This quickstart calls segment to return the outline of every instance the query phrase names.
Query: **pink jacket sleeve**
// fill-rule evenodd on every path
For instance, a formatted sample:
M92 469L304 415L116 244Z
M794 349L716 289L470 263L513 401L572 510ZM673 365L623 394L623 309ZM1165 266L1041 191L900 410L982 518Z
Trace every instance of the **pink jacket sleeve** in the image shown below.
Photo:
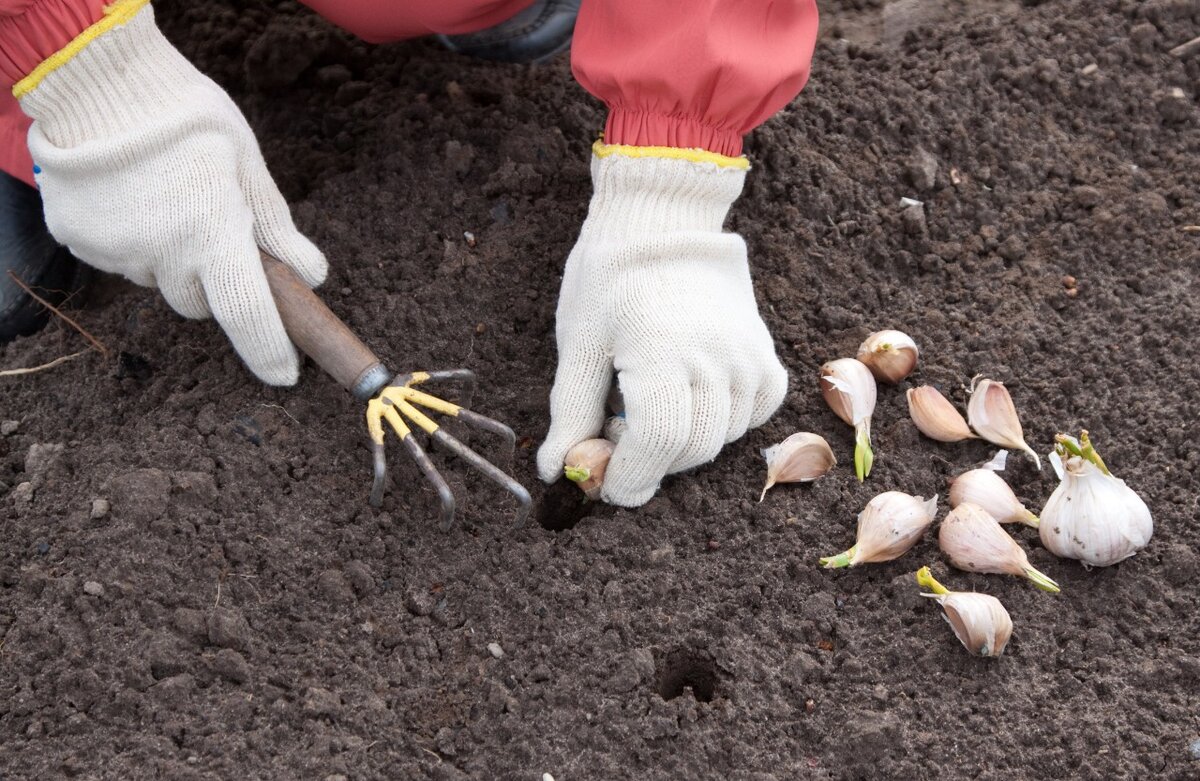
M611 144L700 148L732 157L741 154L743 136L791 101L806 84L819 21L814 0L585 0L578 19L572 49L572 69L579 83L609 107L604 140Z
M46 59L67 45L84 30L102 17L105 0L0 0L0 72L3 76L5 89L9 89Z

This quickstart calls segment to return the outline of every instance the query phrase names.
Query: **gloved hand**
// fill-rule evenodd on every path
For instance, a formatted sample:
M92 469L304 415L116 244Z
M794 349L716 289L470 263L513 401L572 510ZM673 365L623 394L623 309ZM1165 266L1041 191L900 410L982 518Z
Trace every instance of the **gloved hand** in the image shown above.
M245 363L263 381L277 386L296 382L300 363L273 303L256 247L260 246L293 268L310 287L322 283L328 268L323 254L296 230L286 203L268 171L255 138L239 109L220 87L196 70L159 32L148 4L129 20L102 34L19 98L24 111L35 119L28 138L50 232L79 258L103 270L118 273L141 285L159 287L171 307L187 318L216 317Z
M601 496L608 503L625 506L639 506L652 498L664 476L713 460L722 447L768 419L784 398L788 380L754 300L745 244L740 236L721 231L727 212L743 188L745 160L705 155L706 162L639 155L654 149L598 146L592 165L594 193L580 237L567 262L557 312L558 368L551 396L552 427L538 454L539 477L550 483L561 475L567 450L601 431L613 370L623 396L627 426L608 465Z

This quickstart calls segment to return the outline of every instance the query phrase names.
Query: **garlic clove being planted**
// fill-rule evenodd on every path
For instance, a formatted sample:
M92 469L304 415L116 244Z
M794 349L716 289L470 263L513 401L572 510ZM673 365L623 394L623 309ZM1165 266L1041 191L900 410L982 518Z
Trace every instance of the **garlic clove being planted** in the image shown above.
M899 330L885 330L870 334L859 348L856 358L868 367L876 379L893 384L897 383L912 373L916 366L918 358L918 348L911 337Z
M1041 469L1040 457L1025 441L1021 424L1014 404L1010 394L1002 383L984 378L974 385L968 405L968 421L971 428L981 437L989 442L1004 447L1022 450L1034 459L1038 469Z
M801 431L790 436L781 442L762 451L767 464L767 477L760 499L760 503L770 488L779 483L810 482L826 474L837 462L831 448L824 438L816 434Z
M952 508L964 503L976 504L1001 523L1021 523L1034 528L1038 527L1039 519L1020 502L1011 488L994 470L986 468L979 468L964 473L953 479L950 490L950 504Z
M959 412L937 389L931 386L922 386L908 390L906 394L911 418L922 434L937 441L950 443L977 438Z
M615 447L614 443L606 439L595 438L583 441L569 450L565 457L564 475L571 481L576 483L589 499L599 499L606 469Z
M956 568L971 572L1014 575L1026 578L1039 588L1052 593L1060 592L1059 585L1031 565L1025 552L991 515L976 504L964 503L952 509L942 522L939 531L939 545Z
M843 553L820 559L820 564L827 568L851 567L866 563L884 562L897 558L907 551L917 542L932 523L936 513L937 495L928 500L896 491L890 491L878 495L872 499L858 516L856 544Z
M875 379L866 365L855 359L836 359L823 365L820 370L822 391L827 404L843 421L855 428L855 454L854 459L856 474L861 483L869 475L874 458L870 441L870 425L876 402L877 390Z
M971 654L987 657L1000 657L1011 635L1013 627L1010 615L999 600L989 595L973 592L951 592L934 579L928 566L921 568L916 574L917 583L933 592L921 595L937 600L943 610L943 616L962 644Z
M1050 458L1061 481L1043 509L1043 518L1039 533L1043 545L1057 556L1079 560L1086 566L1109 566L1131 557L1149 543L1153 533L1153 520L1147 504L1120 479L1112 475L1092 445L1085 430L1079 439L1060 434L1056 437L1057 445Z

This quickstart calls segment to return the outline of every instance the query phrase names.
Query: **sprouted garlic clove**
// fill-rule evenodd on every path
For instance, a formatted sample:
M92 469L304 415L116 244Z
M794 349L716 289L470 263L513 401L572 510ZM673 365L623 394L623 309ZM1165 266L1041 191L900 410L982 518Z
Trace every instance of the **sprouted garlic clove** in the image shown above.
M802 432L793 434L781 442L762 451L767 464L767 478L760 497L760 503L770 488L779 483L810 482L826 474L837 462L831 448L824 438L814 433Z
M1001 655L1012 633L1013 626L1010 615L999 600L989 595L975 592L952 592L933 578L927 565L916 572L916 579L919 585L931 591L922 595L936 600L943 609L943 616L961 643L971 654L986 657L997 657Z
M877 390L875 379L866 365L856 359L845 358L828 362L821 367L821 388L826 402L841 419L855 428L855 454L854 459L856 474L861 483L870 473L874 458L870 438L871 417L875 409Z
M571 481L576 483L589 499L595 500L599 498L607 466L615 448L614 443L606 439L595 438L583 441L569 450L565 458L564 475Z
M933 386L921 386L907 390L906 394L911 418L919 431L926 436L937 441L950 443L977 438L956 408Z
M870 334L858 349L856 358L867 366L876 379L893 384L898 383L912 373L917 364L919 351L913 339L903 332L896 330L884 330Z
M1040 457L1025 441L1021 424L1012 398L1006 387L998 381L983 379L974 384L968 404L967 420L971 428L981 437L989 442L1003 447L1022 450L1034 459L1037 469L1041 469Z
M1013 575L1026 578L1039 588L1052 593L1058 593L1060 589L1057 583L1031 565L1024 550L1002 527L996 519L976 504L962 503L951 510L941 524L939 531L939 545L956 568L971 572Z
M1037 529L1039 523L1039 518L1022 504L1006 481L993 470L985 467L971 470L954 478L950 490L950 504L952 508L964 503L976 504L1002 524L1007 523L1020 523Z
M890 561L904 554L917 542L932 523L936 513L937 495L927 500L897 491L880 493L872 499L858 516L856 542L852 547L840 554L820 559L820 564L827 568L853 567L860 564Z

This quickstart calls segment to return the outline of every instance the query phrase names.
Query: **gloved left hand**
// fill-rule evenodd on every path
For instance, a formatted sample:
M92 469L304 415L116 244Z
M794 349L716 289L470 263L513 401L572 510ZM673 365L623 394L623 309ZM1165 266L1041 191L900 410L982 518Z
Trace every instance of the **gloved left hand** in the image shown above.
M551 396L551 428L538 454L539 477L549 483L561 476L566 454L576 443L598 435L604 422L606 401L614 370L623 396L627 426L609 462L601 495L610 504L639 507L653 496L664 476L711 461L725 444L766 421L784 399L788 379L755 303L744 240L721 229L729 208L742 189L746 160L681 150L679 159L663 156L672 150L598 145L592 168L594 195L578 242L567 261L557 312L558 368Z

